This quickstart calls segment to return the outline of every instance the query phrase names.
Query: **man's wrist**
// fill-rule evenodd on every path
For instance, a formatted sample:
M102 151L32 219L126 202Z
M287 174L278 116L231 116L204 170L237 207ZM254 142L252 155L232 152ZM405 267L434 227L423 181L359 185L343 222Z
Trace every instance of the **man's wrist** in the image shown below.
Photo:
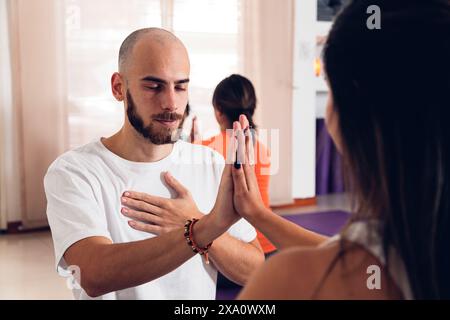
M196 224L195 228L195 232L198 236L198 244L203 246L213 241L229 229L224 225L218 221L218 217L212 212L206 215Z
M233 223L224 218L223 215L218 212L214 209L212 209L212 211L204 217L208 217L209 223L210 223L212 228L216 230L221 230L219 231L225 232L230 228Z
M197 210L193 216L194 217L190 217L190 219L193 218L200 219L204 217L205 215L205 214L198 210Z

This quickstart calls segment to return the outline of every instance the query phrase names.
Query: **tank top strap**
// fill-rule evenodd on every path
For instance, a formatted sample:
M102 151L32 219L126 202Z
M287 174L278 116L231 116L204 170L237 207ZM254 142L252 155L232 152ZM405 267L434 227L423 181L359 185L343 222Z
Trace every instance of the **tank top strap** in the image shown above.
M326 246L343 239L360 245L377 258L384 267L387 267L389 274L400 290L406 300L412 300L413 296L406 269L402 260L394 248L390 248L388 253L389 255L388 266L386 266L386 260L381 239L377 231L379 224L377 221L361 221L353 223L346 228L344 233L335 235L320 246Z

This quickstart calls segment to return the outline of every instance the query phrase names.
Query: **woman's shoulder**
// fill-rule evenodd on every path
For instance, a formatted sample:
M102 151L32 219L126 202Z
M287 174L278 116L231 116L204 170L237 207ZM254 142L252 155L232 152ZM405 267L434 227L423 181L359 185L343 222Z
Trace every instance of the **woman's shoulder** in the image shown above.
M384 299L400 299L401 295L384 268L378 260L361 246L351 243L343 243L336 241L325 246L312 248L293 248L283 251L269 259L262 269L256 273L244 290L240 298L247 299ZM380 279L380 290L373 286L373 280ZM379 277L373 275L371 270L379 271Z

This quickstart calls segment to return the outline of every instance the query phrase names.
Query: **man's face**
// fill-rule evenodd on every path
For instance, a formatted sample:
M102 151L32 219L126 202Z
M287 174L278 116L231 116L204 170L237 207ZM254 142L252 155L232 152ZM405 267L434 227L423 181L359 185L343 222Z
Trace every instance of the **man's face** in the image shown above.
M188 57L184 48L178 44L150 43L144 39L137 43L133 52L133 56L126 73L126 101L128 122L140 135L152 143L157 145L173 143L178 140L180 129L183 123L185 110L188 103L188 88L190 67Z

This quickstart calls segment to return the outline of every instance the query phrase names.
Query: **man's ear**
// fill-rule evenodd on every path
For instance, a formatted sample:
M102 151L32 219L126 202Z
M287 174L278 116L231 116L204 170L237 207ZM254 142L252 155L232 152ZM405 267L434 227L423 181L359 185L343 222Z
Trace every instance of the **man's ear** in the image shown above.
M113 96L115 97L117 101L124 101L125 91L125 87L124 80L121 74L117 72L112 75L111 80L111 87Z

